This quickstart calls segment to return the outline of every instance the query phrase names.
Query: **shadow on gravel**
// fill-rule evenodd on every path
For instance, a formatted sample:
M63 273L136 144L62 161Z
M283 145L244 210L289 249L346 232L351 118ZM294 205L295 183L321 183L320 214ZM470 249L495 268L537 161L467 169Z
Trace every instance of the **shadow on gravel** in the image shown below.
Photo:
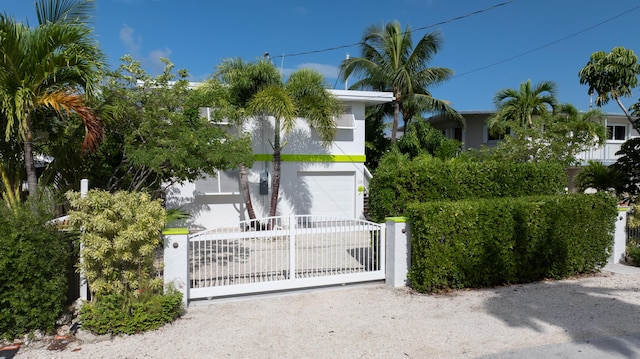
M635 293L634 297L640 296L640 289L618 289L593 287L577 282L543 282L524 286L507 287L496 291L497 296L488 299L486 306L489 313L504 321L508 325L514 327L527 327L540 332L544 330L542 323L549 324L563 329L574 341L585 340L595 347L604 352L618 353L623 357L631 357L637 353L630 348L631 343L621 340L617 346L603 345L601 341L589 341L593 339L612 336L621 336L640 332L640 305L630 304L618 298L630 292ZM638 329L628 329L625 332L624 327Z

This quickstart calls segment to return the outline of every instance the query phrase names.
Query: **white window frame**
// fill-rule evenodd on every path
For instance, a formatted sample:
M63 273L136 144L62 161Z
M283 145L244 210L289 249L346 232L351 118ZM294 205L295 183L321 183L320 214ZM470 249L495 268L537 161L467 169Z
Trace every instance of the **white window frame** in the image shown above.
M619 143L624 142L628 138L628 134L629 130L627 125L621 124L607 124L607 142L615 142ZM616 139L615 136L616 132L616 128L620 128L620 127L624 129L624 134L622 139ZM611 126L611 132L608 131ZM611 138L609 137L610 135L611 133Z
M483 125L483 143L486 144L496 144L501 141L504 140L505 137L510 135L510 131L508 128L505 134L501 135L503 137L496 139L489 139L489 128L485 125Z
M196 192L201 192L198 194L205 195L235 195L239 194L239 184L235 188L237 189L234 191L222 191L221 173L229 172L234 174L239 170L222 171L218 170L215 178L208 175L206 178L194 181L195 188ZM207 192L203 191L199 191L197 183L201 181L216 181L218 192L213 192L209 191ZM229 175L225 177L230 177Z

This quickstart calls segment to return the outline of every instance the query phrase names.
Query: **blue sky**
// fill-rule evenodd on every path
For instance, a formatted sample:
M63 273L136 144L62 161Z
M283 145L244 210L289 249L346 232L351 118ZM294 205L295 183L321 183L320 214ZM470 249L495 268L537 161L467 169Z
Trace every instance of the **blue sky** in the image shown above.
M414 43L428 31L440 31L445 44L430 65L452 68L456 74L454 78L430 91L437 98L449 100L458 111L494 110L493 97L498 90L517 87L523 81L554 81L558 87L558 97L561 102L569 102L586 111L589 104L586 86L580 85L577 73L586 63L593 52L602 50L608 52L615 46L624 46L640 54L640 28L636 25L640 14L640 3L636 0L473 0L316 1L288 0L272 1L248 0L223 1L187 0L97 0L94 23L96 35L113 69L117 66L122 55L130 54L140 61L148 72L155 74L161 69L159 57L167 57L179 68L188 70L193 80L202 80L209 76L223 59L238 57L251 61L269 52L277 66L288 73L301 67L312 67L324 73L329 87L343 89L345 84L337 81L337 68L346 55L359 56L359 47L353 46L327 51L314 51L356 44L368 26L397 20L413 29L430 27L413 33ZM0 0L0 10L18 20L28 20L33 26L37 23L34 2L30 0ZM627 107L640 98L640 87L631 98L622 99ZM622 113L616 105L608 105L605 110L612 113Z

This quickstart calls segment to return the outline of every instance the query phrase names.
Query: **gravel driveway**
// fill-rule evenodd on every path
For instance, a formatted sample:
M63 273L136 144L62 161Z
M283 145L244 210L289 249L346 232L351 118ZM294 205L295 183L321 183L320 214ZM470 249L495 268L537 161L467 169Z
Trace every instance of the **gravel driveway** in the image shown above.
M610 354L626 357L636 344L622 341L615 349L600 347L598 338L608 337L637 336L640 332L640 271L634 270L626 275L606 271L594 276L478 290L465 290L437 295L417 294L405 289L393 290L379 284L342 287L240 299L199 302L191 305L183 317L157 331L90 344L71 342L64 351L49 351L44 347L22 347L15 358L471 358L552 344L583 341L595 352L606 350Z

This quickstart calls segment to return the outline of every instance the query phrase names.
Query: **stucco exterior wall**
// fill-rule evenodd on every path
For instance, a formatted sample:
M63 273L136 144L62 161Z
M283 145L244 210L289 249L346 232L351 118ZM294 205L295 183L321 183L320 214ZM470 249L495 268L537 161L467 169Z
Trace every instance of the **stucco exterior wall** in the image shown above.
M365 105L392 101L392 94L357 91L334 91L343 102L344 108L353 115L355 122L354 128L337 129L335 141L327 146L323 146L315 130L299 119L294 129L281 139L286 142L282 155L280 192L277 210L277 215L302 214L317 214L351 218L363 218L365 142ZM199 230L229 225L248 218L241 194L239 182L227 182L225 193L206 193L210 183L216 178L173 186L166 192L167 207L182 207L193 216L184 224L192 230ZM274 139L274 118L263 121L251 121L242 129L252 135L252 146L256 160L248 175L252 201L257 218L268 216L272 190L271 185L273 151L269 142ZM260 194L260 179L268 174L269 194ZM230 188L229 183L236 184L235 188Z

